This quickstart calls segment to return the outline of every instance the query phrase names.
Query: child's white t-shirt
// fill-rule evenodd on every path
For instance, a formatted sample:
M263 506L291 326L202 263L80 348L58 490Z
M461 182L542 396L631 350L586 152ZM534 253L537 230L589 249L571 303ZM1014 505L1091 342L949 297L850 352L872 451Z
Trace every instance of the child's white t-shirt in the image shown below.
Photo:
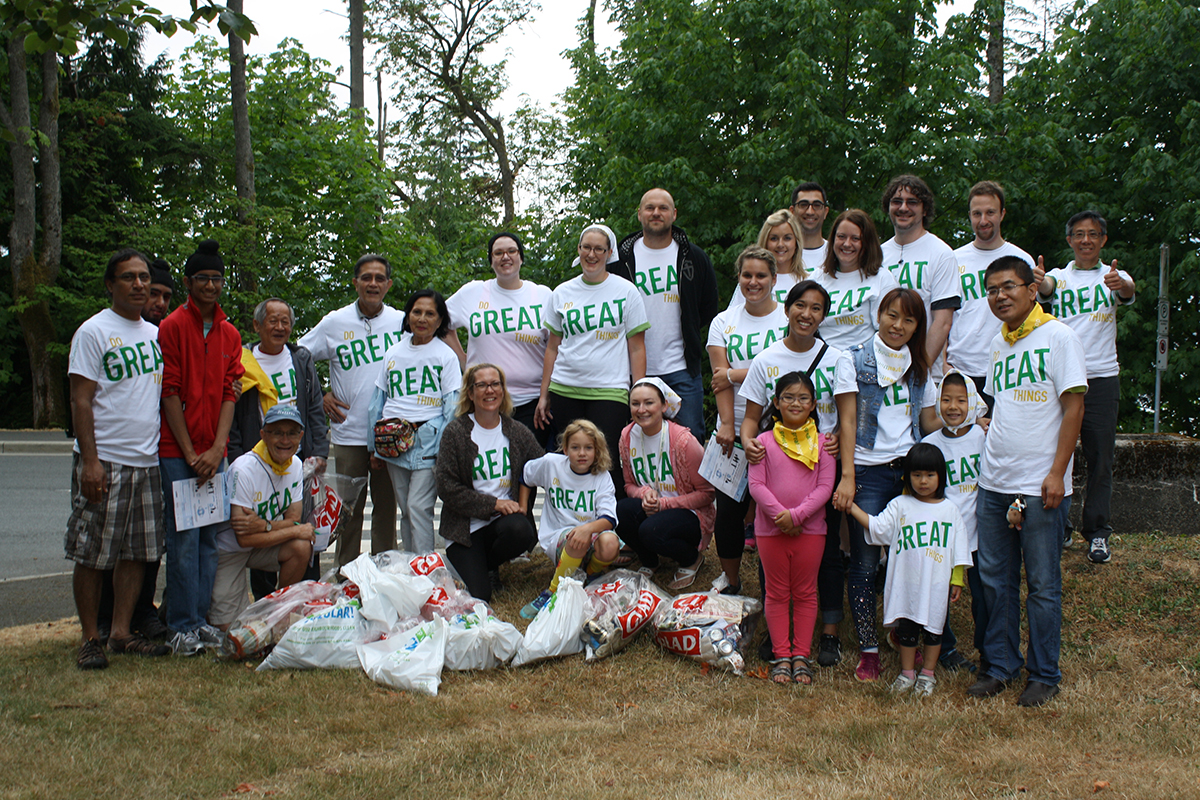
M646 337L647 375L662 375L687 369L682 332L679 280L677 269L679 244L673 240L666 248L652 249L646 246L643 238L639 238L633 246L635 272L634 277L636 288L641 292L650 327Z
M649 329L649 324L641 293L632 283L616 275L610 275L600 284L588 284L579 276L558 285L545 311L545 326L553 333L562 337L552 375L552 382L571 388L628 390L630 385L630 364L627 339L637 333Z
M1075 331L1082 343L1086 359L1088 379L1118 376L1120 370L1117 352L1117 334L1116 307L1122 303L1115 292L1104 285L1104 278L1111 266L1101 263L1094 269L1077 269L1073 260L1065 268L1051 270L1047 275L1055 280L1055 290L1052 296L1052 315ZM1126 281L1131 280L1130 274L1118 268L1117 273ZM1135 296L1126 302L1134 302Z
M362 316L356 302L329 313L310 331L299 340L299 344L309 350L316 361L329 360L330 383L334 396L350 407L344 410L346 420L340 423L331 420L331 440L333 444L352 446L366 446L373 437L369 415L369 407L385 353L401 340L404 313L385 304L375 317L367 319Z
M899 381L883 389L884 399L877 414L877 428L874 446L868 449L856 444L854 460L856 465L871 466L885 464L906 454L916 442L913 435L912 417L921 411L911 406L907 382ZM937 391L932 376L928 374L923 394L921 408L931 408L938 400ZM863 421L859 419L858 424L862 425Z
M502 426L498 425L491 429L484 428L476 419L474 414L469 414L472 424L471 439L478 449L472 472L472 484L475 491L500 499L510 499L512 474L508 436L504 435ZM489 519L471 518L469 532L473 533L489 524L496 515Z
M879 515L869 517L868 544L889 546L884 600L884 627L892 627L900 619L907 619L936 634L943 632L947 614L952 571L955 566L973 564L962 517L954 503L943 500L936 503L927 503L906 494L892 499Z
M706 347L720 347L724 350L731 369L748 369L754 358L767 348L779 341L787 335L788 323L781 304L777 304L775 310L765 316L755 316L746 311L744 304L731 308L718 314L710 325ZM740 427L745 408L745 399L737 394L742 384L734 384L734 416L735 436Z
M991 362L984 391L995 397L992 422L986 437L979 487L1002 494L1019 494L1040 498L1042 483L1053 465L1063 414L1060 396L1068 390L1087 386L1087 375L1082 345L1077 335L1063 323L1052 319L1010 345L998 333L991 345ZM1072 494L1073 454L1064 474L1065 495Z
M252 349L252 355L274 386L278 397L278 404L288 406L295 406L297 402L296 391L296 376L290 350L286 347L278 354L270 355L262 352L259 345L255 345Z
M387 351L375 385L386 394L382 418L398 418L413 422L423 422L442 415L442 408L445 396L460 390L462 379L458 358L451 348L438 338L421 345L412 345L412 333L407 333L399 343Z
M993 250L982 250L972 242L954 251L958 266L962 305L955 311L947 344L949 364L968 376L982 377L986 373L990 356L989 346L992 339L1000 330L1002 323L992 312L988 303L984 278L987 267L996 259L1006 256L1017 256L1033 267L1035 262L1026 252L1008 242Z
M571 469L568 457L557 452L526 462L524 469L524 483L529 486L537 486L545 489L545 498L538 531L539 544L554 562L557 558L557 546L562 533L605 516L616 521L616 498L612 480L609 472L578 474Z
M740 398L758 403L763 409L764 417L768 414L775 391L776 380L791 371L805 372L821 350L823 343L818 339L807 352L797 353L789 349L783 340L773 344L754 358L739 394ZM857 393L857 382L854 366L849 354L833 346L828 346L819 363L810 376L816 389L819 432L828 434L837 431L838 417L835 399L837 395Z
M889 270L881 269L876 275L864 277L860 270L830 276L823 269L813 274L813 279L829 292L831 301L830 310L819 327L820 336L830 345L845 350L870 340L878 328L879 304L885 294L899 286Z
M921 441L937 446L943 454L947 467L947 481L945 497L957 507L963 519L971 553L976 551L978 546L975 511L978 479L981 468L985 435L980 425L974 424L959 437L951 437L944 428L930 434Z
M515 290L503 289L495 279L484 281L472 281L462 287L447 300L451 329L466 328L468 332L466 365L489 363L500 366L505 372L506 384L514 404L519 405L538 399L539 395L548 336L543 320L544 307L549 303L551 291L548 287L526 280Z
M233 475L232 504L249 509L262 518L272 522L281 520L289 506L303 500L303 471L301 459L293 456L286 473L280 477L255 452L248 452L235 459L229 468ZM232 527L226 524L218 531L217 538L218 550L222 552L244 552L254 549L239 545Z
M97 313L79 327L72 339L68 365L69 372L96 383L92 406L97 454L101 461L137 468L150 468L158 465L163 357L157 340L158 328L143 320L129 320L109 308ZM81 452L76 439L73 452Z

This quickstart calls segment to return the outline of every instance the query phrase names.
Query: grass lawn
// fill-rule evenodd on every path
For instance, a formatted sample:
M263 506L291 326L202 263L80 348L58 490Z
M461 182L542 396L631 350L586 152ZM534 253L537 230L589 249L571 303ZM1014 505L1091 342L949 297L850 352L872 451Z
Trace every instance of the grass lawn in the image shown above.
M644 637L613 659L587 665L580 656L526 668L478 673L445 673L438 698L415 696L375 685L359 671L254 673L252 664L218 663L208 658L147 660L117 656L106 671L84 674L73 666L79 628L72 620L0 630L0 797L89 798L95 797L734 798L1195 798L1200 795L1200 539L1130 534L1116 539L1112 564L1092 566L1079 545L1064 555L1063 693L1042 710L1016 707L1017 687L987 702L964 695L972 677L941 672L936 693L926 700L890 698L886 687L898 668L895 653L884 652L884 680L868 687L853 680L853 654L835 668L819 670L813 688L777 687L765 681L714 672L666 653ZM548 579L549 564L541 558L505 569L507 588L492 603L500 617L526 627L516 612ZM951 611L965 653L973 656L967 598ZM706 587L717 571L710 564L695 586ZM757 569L751 556L742 567L746 577ZM843 643L853 642L848 622L843 624Z

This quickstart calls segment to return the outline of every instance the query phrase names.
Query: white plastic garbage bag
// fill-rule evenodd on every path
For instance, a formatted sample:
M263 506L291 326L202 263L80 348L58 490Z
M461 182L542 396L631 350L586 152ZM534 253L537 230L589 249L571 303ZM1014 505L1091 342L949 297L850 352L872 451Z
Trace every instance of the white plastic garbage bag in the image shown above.
M581 633L590 613L582 584L573 578L562 577L556 592L540 611L528 627L512 662L513 667L551 658L578 653L583 649Z
M366 674L375 682L397 689L436 696L445 659L447 622L439 617L393 634L386 639L357 647L357 657Z
M359 587L363 617L380 622L388 629L394 628L400 619L417 615L434 590L434 583L428 577L404 572L386 572L380 569L369 554L363 554L342 568L342 574Z
M380 638L384 630L379 623L367 620L363 617L357 600L341 596L333 606L305 618L292 625L265 660L258 666L257 671L286 668L307 669L354 669L359 667L355 646Z
M481 670L499 667L513 657L522 640L522 633L511 624L500 620L491 614L486 604L477 602L472 612L456 615L450 619L447 631L446 658L445 667L452 670Z

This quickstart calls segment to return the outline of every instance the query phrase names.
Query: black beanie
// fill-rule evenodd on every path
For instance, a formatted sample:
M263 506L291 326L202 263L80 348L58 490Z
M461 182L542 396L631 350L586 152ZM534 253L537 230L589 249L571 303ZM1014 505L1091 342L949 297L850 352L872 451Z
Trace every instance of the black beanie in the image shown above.
M196 252L189 256L185 264L185 276L190 277L203 270L214 270L224 274L225 268L223 261L219 253L219 244L212 239L201 241L197 247Z
M153 284L166 285L173 293L175 288L174 280L167 262L162 259L155 259L150 266L151 279L149 283Z
M500 238L511 238L516 244L520 256L523 262L525 255L522 241L516 234L509 232L499 232L492 236L488 243L487 250L487 262L490 266L491 261L493 245Z

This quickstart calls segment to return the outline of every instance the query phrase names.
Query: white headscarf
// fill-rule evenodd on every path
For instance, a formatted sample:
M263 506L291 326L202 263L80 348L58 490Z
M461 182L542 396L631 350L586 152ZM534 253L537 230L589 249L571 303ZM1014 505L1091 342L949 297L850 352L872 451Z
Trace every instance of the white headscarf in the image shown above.
M612 264L618 260L617 249L617 239L614 233L608 226L598 223L593 223L586 226L581 232L579 242L581 245L583 236L587 233L593 231L599 231L605 234L608 238L610 251L605 264ZM580 266L581 260L577 255L571 266Z
M974 423L976 419L986 416L987 410L986 402L979 396L974 381L968 376L956 369L951 368L937 386L937 399L934 404L936 415L946 429L955 434L960 430ZM962 377L966 387L968 410L963 422L956 426L950 426L942 416L940 401L941 394L947 378L955 374Z
M681 397L668 385L660 377L645 377L635 382L631 389L643 384L648 384L657 388L664 398L664 417L669 418L674 418L680 409L681 405Z

